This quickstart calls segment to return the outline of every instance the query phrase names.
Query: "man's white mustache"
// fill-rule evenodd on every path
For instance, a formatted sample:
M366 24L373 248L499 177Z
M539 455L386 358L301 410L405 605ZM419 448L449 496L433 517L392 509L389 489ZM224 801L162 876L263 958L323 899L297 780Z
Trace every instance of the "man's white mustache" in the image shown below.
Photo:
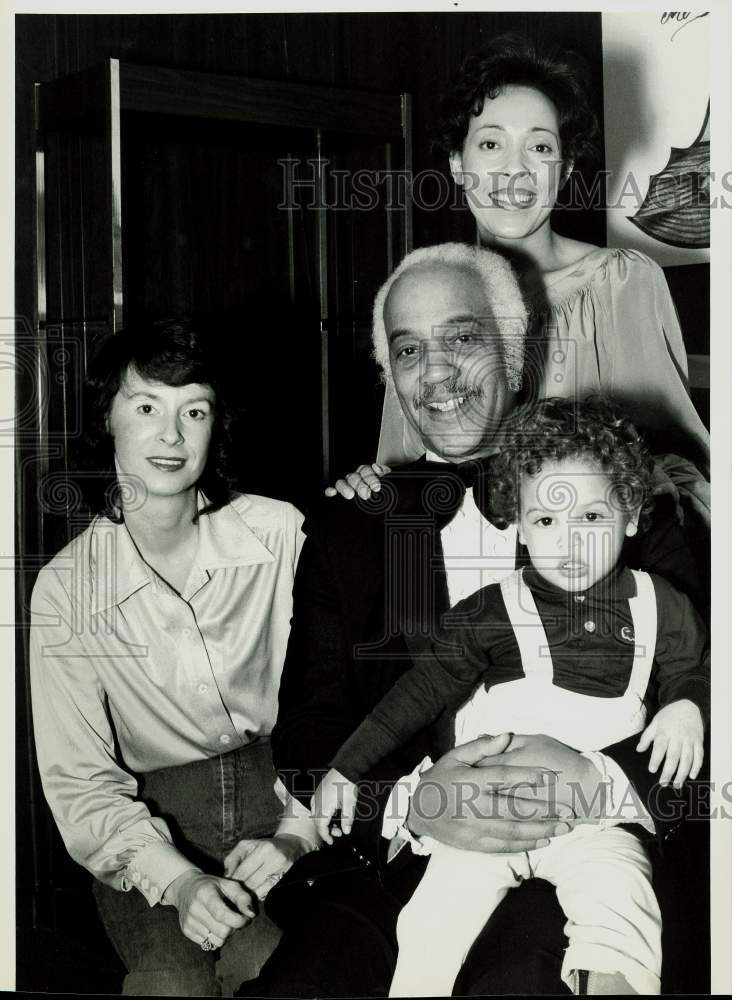
M482 398L483 392L481 388L469 387L463 385L459 385L454 387L440 386L427 386L419 396L415 396L413 400L414 409L418 409L429 403L444 402L457 397L461 397L466 401L474 399Z

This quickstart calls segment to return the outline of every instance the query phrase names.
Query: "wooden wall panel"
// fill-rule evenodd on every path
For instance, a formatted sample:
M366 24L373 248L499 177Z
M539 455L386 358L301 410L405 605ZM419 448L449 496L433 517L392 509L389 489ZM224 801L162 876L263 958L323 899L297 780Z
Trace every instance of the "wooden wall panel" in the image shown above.
M181 68L397 92L406 89L414 94L414 170L438 170L447 177L446 164L429 153L438 100L448 74L466 54L498 31L520 29L576 46L587 55L596 70L598 103L601 98L601 40L598 14L457 13L453 14L330 14L184 15L18 15L16 19L18 132L19 218L28 212L30 185L30 91L33 81L51 79L112 57ZM420 245L451 238L472 238L472 221L466 209L456 210L447 205L442 209L415 211L415 244ZM569 230L602 243L604 232L601 214L574 213L569 219ZM23 310L30 312L30 245L21 243L18 273L18 301Z

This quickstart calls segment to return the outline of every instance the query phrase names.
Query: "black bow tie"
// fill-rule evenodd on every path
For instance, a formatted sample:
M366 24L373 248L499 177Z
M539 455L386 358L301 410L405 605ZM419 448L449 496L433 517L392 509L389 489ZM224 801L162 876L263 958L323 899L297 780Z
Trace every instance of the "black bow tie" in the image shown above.
M472 489L474 501L481 515L501 530L507 526L505 520L496 516L490 509L491 458L473 460L457 464L436 462L424 460L413 467L418 472L423 482L419 506L424 510L434 514L440 529L450 522L462 504L466 489Z
M457 464L449 464L450 470L456 474L463 484L466 489L476 487L478 484L483 482L483 478L486 473L486 469L485 460L473 460Z

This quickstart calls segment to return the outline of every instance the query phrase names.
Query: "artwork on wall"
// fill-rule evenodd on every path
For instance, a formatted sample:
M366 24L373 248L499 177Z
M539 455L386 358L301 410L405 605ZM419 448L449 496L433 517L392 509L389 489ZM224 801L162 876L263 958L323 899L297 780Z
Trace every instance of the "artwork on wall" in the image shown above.
M709 162L709 40L714 15L707 12L647 12L602 14L605 137L607 178L607 245L632 247L648 253L662 266L696 263L709 260L710 167Z
M700 134L691 146L681 149L672 147L668 163L660 173L651 177L647 193L642 204L630 221L646 234L667 245L684 248L708 248L710 235L709 214L709 103Z

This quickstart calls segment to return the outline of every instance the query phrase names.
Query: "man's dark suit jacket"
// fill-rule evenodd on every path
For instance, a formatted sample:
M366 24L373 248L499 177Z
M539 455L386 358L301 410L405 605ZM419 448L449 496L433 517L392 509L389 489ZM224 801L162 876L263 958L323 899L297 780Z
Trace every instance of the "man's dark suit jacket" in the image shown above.
M456 474L414 463L383 479L381 493L367 501L326 501L305 523L306 538L295 581L293 623L280 690L280 710L272 741L275 765L290 792L307 804L321 772L327 768L336 750L411 663L411 653L417 651L449 604L439 531L459 502L463 489ZM430 733L422 733L385 762L369 778L369 794L359 798L359 817L352 835L382 880L396 864L386 865L387 840L380 836L383 806L394 779L411 771L427 752L435 760L451 746L450 719L442 719ZM624 552L628 565L662 574L694 600L696 573L681 530L671 510L658 509L653 527ZM654 787L654 776L647 771L648 756L636 753L637 736L605 751L620 765L655 817L659 841L665 838L678 820L678 810L663 808L666 799ZM423 864L406 849L400 856L413 864ZM526 553L518 546L517 566L527 562ZM554 981L547 990L563 985Z

